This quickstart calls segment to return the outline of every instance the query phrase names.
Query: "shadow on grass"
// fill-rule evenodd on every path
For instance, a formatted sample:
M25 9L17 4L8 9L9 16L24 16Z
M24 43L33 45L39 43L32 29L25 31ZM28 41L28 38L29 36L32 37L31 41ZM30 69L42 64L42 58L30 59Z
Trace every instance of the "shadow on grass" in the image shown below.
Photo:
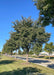
M54 69L54 64L49 64L48 67Z
M2 60L1 62L0 60L0 65L7 64L13 63L15 61L13 60Z
M37 75L36 74L39 75L36 73L40 73L42 71L40 69L29 67L25 67L27 68L19 69L19 68L16 70L11 71L7 72L4 72L0 73L0 75ZM44 75L46 74L42 74L40 75ZM34 74L34 73L35 73L35 74Z

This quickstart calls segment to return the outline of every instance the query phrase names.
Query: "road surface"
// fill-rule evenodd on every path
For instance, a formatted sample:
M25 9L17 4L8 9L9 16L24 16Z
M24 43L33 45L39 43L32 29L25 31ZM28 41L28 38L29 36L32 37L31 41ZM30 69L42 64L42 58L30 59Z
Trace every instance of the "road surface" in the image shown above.
M45 59L35 58L28 58L29 62L30 62L43 66L48 67L54 69L54 60L51 60L47 59L49 60ZM25 57L17 56L15 57L18 59L20 59L26 61L26 58ZM11 56L14 57L16 56Z

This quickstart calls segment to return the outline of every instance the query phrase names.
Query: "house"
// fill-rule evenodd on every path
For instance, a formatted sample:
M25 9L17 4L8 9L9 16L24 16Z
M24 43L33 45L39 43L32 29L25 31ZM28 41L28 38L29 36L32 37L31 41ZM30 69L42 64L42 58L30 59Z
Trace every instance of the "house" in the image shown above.
M39 56L40 55L49 55L49 53L47 52L40 52Z
M49 54L48 52L40 52L39 56L40 55L45 55L49 56ZM54 54L54 53L53 51L51 55L50 53L50 56L53 56Z

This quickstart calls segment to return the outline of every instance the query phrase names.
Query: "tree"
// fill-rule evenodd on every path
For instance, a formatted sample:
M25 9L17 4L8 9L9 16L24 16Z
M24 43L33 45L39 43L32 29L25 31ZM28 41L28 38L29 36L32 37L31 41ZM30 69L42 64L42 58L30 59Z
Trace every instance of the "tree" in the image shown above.
M46 26L50 24L52 24L53 27L54 25L54 0L33 0L35 1L35 5L36 5L38 10L40 11L39 16L39 22L42 26Z
M33 48L35 55L36 53L37 57L42 50L42 45L38 43L36 43Z
M26 54L26 50L25 48L22 52L23 55Z
M34 42L34 44L37 42L41 44L45 43L49 40L50 36L50 34L49 33L45 33L45 32L44 28L38 25L37 26L35 22L33 22L33 21L30 17L28 18L23 18L22 16L22 20L18 21L17 19L14 23L13 21L13 27L16 33L18 38L17 41L22 49L25 50L26 50L27 57L26 61L27 60L28 63L28 57L29 51L31 48Z
M16 43L15 42L11 37L8 41L8 49L11 53L12 56L12 53L15 49L16 51Z
M10 32L11 37L10 35L10 37L13 41L15 45L15 51L18 52L16 51L20 49L20 44L18 38L19 40L19 37L17 33L18 32ZM16 58L16 57L15 56L15 58Z
M50 60L50 55L53 51L54 50L54 46L52 42L48 43L46 43L44 50L49 53L49 58Z
M8 40L7 40L3 47L2 53L9 53L7 54L11 53L12 56L12 53L15 49L16 51L16 46L15 41L11 38Z
M8 43L7 40L3 47L2 52L4 54L9 52L9 50L7 50L8 46Z
M22 53L22 52L19 48L18 53L20 56Z
M16 33L18 32L10 32L10 37L14 42L16 46L15 45L16 49L16 50L20 48L20 44L18 38L19 40L19 34ZM18 41L17 42L17 40L18 40Z
M0 52L0 56L1 54L3 52Z
M31 48L29 51L30 56L31 55L35 53L34 52Z

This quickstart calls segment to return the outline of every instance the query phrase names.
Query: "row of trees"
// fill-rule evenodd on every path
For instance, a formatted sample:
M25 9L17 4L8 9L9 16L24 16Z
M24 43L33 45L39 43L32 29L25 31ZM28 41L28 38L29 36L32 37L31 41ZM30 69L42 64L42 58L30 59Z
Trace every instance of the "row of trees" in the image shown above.
M33 0L35 1L35 5L40 12L39 13L39 18L37 23L41 25L43 27L47 26L51 24L53 27L54 25L54 3L53 5L54 1L54 0ZM52 41L51 43L47 44L49 43L46 43L44 50L48 52L50 53L48 54L52 53L53 49L54 49Z
M51 43L46 43L44 48L42 50L42 46L38 45L39 46L35 45L32 50L29 51L30 56L31 55L35 53L38 57L40 53L40 52L45 51L49 53L49 60L50 58L51 53L52 54L54 50L54 46L53 42L49 42ZM24 54L26 54L26 51L24 51L22 52L19 48L18 53L19 55Z
M27 58L27 62L28 60L28 56L30 48L31 49L35 49L35 51L38 47L39 49L37 50L41 50L42 49L42 45L48 41L50 37L50 33L46 33L44 28L39 25L36 24L36 21L34 21L30 18L26 18L22 17L22 20L18 21L17 19L14 23L13 21L13 27L15 32L11 32L11 35L9 40L7 40L7 41L3 48L3 51L7 52L11 52L11 55L13 51L18 49L22 48L22 50L26 50Z
M50 38L50 33L46 33L44 27L50 24L51 23L53 27L54 25L54 4L53 3L54 1L52 0L53 1L49 0L35 0L35 4L38 9L39 11L40 9L39 17L38 21L34 21L29 17L30 18L26 18L22 17L22 20L19 21L17 20L14 22L13 23L14 32L11 32L10 35L10 39L6 41L5 45L4 46L2 51L3 53L7 52L7 53L11 52L11 55L13 51L18 50L22 48L22 50L26 52L27 56L27 61L28 63L28 58L29 50L33 50L32 49L37 53L38 53L42 50L42 46L43 44L48 42ZM48 46L47 48L48 44L46 44L45 49L49 50L48 49Z

